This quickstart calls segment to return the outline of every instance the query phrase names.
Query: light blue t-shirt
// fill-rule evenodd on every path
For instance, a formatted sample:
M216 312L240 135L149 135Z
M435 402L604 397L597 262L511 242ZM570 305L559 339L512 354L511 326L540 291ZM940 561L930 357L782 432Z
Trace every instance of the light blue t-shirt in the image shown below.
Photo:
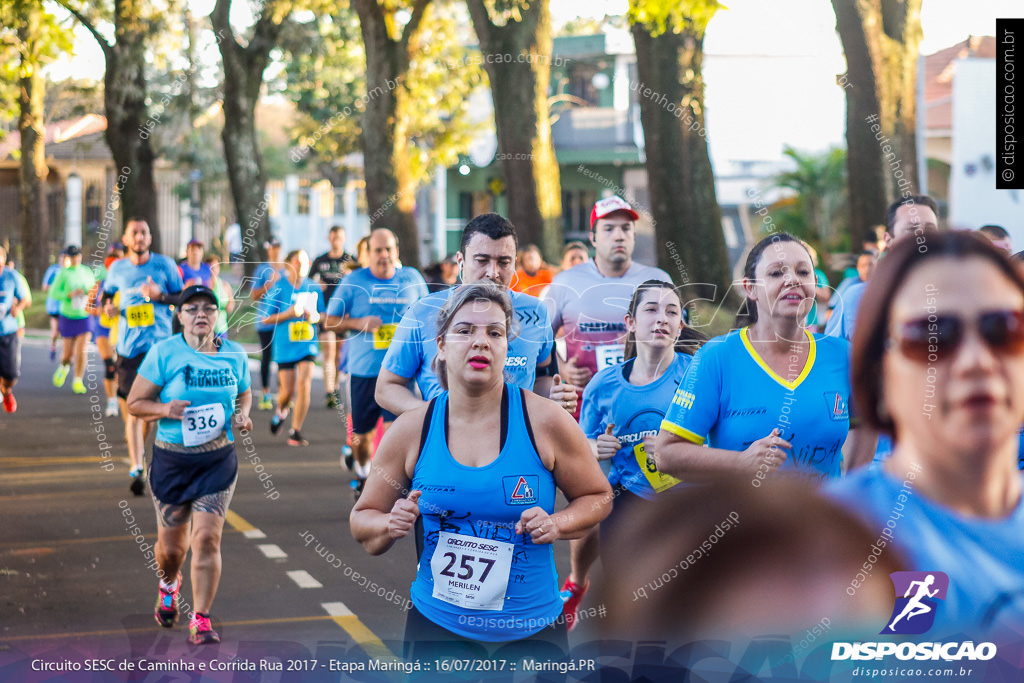
M791 383L776 375L757 353L743 328L711 340L698 351L668 409L662 428L692 442L720 449L744 451L756 440L769 436L774 428L779 428L783 439L793 445L779 471L798 472L814 479L840 476L843 462L842 447L848 435L850 387L848 343L844 340L806 333L810 341L808 358L799 376Z
M173 400L190 401L190 410L217 403L223 407L224 425L229 440L233 441L231 418L237 396L250 388L251 382L247 353L240 344L225 339L216 355L198 352L189 346L181 333L155 344L147 353L138 371L138 375L162 388L159 400L165 404ZM176 444L183 444L182 420L164 418L159 420L156 439Z
M866 288L866 283L858 282L849 286L841 296L831 315L825 327L824 332L827 336L840 337L852 342L860 303Z
M15 271L9 267L0 268L0 336L15 333L18 329L18 319L9 313L17 301L23 301L30 298L31 294L23 279L19 278Z
M298 361L308 356L316 356L319 350L318 341L318 324L296 318L292 318L277 323L274 327L273 344L273 358L278 364ZM316 311L323 316L325 309L321 287L308 278L304 278L296 289L286 277L281 277L264 297L266 304L264 314L268 317L291 308L302 299L314 301Z
M613 434L623 446L611 460L610 484L621 485L629 491L646 499L654 499L656 495L654 484L661 480L657 470L642 469L634 448L646 438L656 436L669 405L686 370L692 362L692 356L676 353L672 363L659 378L650 384L639 386L630 383L626 374L632 371L635 358L602 370L592 378L584 390L579 424L588 438L595 439L604 433L609 424L614 425Z
M130 358L146 352L156 343L171 336L172 328L172 315L167 298L171 295L179 293L182 289L182 281L176 264L169 257L151 252L148 259L143 265L135 266L128 257L111 263L103 288L105 293L112 294L120 292L120 315L118 331L117 352L121 358ZM149 277L165 293L165 302L146 301L139 290Z
M61 268L61 264L51 264L44 273L42 284L48 288L52 285ZM58 315L60 310L60 302L50 296L48 290L45 305L45 310L48 315Z
M360 318L368 316L379 316L383 326L374 332L355 331L347 340L345 346L349 348L348 363L348 373L358 377L376 377L401 319L410 306L428 294L424 279L414 268L399 267L392 278L386 280L375 277L369 268L361 268L345 276L335 288L327 307L328 316Z
M1010 627L1024 634L1024 500L1019 501L1010 515L1002 519L988 519L964 516L922 495L915 487L919 469L892 474L880 468L865 468L853 473L843 480L831 483L826 490L854 513L865 519L872 530L896 545L909 564L908 570L945 572L949 578L947 598L939 602L933 627L928 633L928 640L964 634L972 640L986 639L992 631L1001 632Z
M383 368L407 379L415 378L424 400L429 400L444 391L431 367L436 352L437 314L455 289L450 288L426 296L410 308L402 318L383 362ZM539 299L529 295L508 290L519 327L518 332L509 342L505 371L506 380L522 388L532 391L536 378L536 366L550 358L554 342L547 309Z
M888 434L880 433L878 439L876 450L871 466L879 466L892 455L893 445L892 439ZM1018 432L1018 469L1024 472L1024 426Z
M275 265L270 263L261 263L255 270L250 291L264 287L270 279L271 275L275 270ZM256 318L255 329L258 331L269 331L275 326L262 322L267 315L266 310L266 299L269 289L262 298L255 303ZM286 273L283 268L276 268L279 275L279 280L286 278Z

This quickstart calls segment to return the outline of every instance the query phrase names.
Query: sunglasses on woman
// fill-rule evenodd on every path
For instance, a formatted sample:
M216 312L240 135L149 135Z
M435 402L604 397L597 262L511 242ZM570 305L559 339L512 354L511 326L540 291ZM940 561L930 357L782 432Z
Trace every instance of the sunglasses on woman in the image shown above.
M887 341L886 348L897 348L906 358L920 362L934 362L946 359L954 355L963 342L967 329L972 323L957 315L931 315L903 323L897 336ZM986 346L993 352L1016 355L1024 352L1024 311L1003 310L983 313L977 317L973 324Z

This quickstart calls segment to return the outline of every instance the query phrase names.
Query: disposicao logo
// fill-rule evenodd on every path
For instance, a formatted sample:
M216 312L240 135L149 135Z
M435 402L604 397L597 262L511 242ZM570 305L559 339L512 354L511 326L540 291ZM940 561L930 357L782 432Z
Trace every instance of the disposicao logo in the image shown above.
M932 628L936 615L947 595L949 580L946 574L938 571L920 572L907 572L890 573L896 597L892 612L880 635L920 635ZM887 656L894 656L900 660L941 660L946 661L969 660L991 660L997 653L996 645L990 642L975 643L971 641L958 642L833 642L831 661L848 660L879 660Z
M905 571L889 574L895 589L896 598L892 614L887 625L879 633L884 635L897 634L915 635L925 633L932 627L940 600L945 600L949 583L948 576L942 572L921 572Z

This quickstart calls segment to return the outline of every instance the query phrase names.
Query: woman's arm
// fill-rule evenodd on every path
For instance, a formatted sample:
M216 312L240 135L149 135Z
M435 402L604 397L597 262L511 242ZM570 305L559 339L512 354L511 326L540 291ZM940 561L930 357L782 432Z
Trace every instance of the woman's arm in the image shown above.
M252 393L251 388L238 395L235 401L235 409L234 413L235 425L240 431L251 431L253 425L250 417L250 413L252 402Z
M134 416L150 422L164 418L181 420L184 409L190 405L190 401L173 400L169 403L163 403L159 401L159 395L163 388L153 383L139 375L133 384L127 402L128 411Z
M695 483L705 482L723 475L746 474L756 475L758 471L773 472L787 457L786 451L792 448L790 443L780 438L777 429L767 436L754 442L744 452L704 447L662 428L657 438L654 458L659 471L676 477L686 482Z
M400 416L382 438L374 457L374 463L363 491L350 514L350 529L353 536L371 555L379 555L389 550L396 540L405 536L411 531L419 514L419 491L410 491L411 473L414 469L425 411L425 407Z

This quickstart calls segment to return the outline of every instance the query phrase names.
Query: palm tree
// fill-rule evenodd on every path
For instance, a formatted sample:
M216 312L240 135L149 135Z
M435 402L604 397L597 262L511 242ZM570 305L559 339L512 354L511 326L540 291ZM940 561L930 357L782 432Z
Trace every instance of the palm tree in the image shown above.
M821 248L834 247L838 236L846 233L842 217L847 195L846 170L846 153L844 149L833 147L820 154L804 154L786 145L783 153L795 163L795 169L777 175L774 179L773 187L789 189L796 193L795 204L805 221L808 229L813 232Z

